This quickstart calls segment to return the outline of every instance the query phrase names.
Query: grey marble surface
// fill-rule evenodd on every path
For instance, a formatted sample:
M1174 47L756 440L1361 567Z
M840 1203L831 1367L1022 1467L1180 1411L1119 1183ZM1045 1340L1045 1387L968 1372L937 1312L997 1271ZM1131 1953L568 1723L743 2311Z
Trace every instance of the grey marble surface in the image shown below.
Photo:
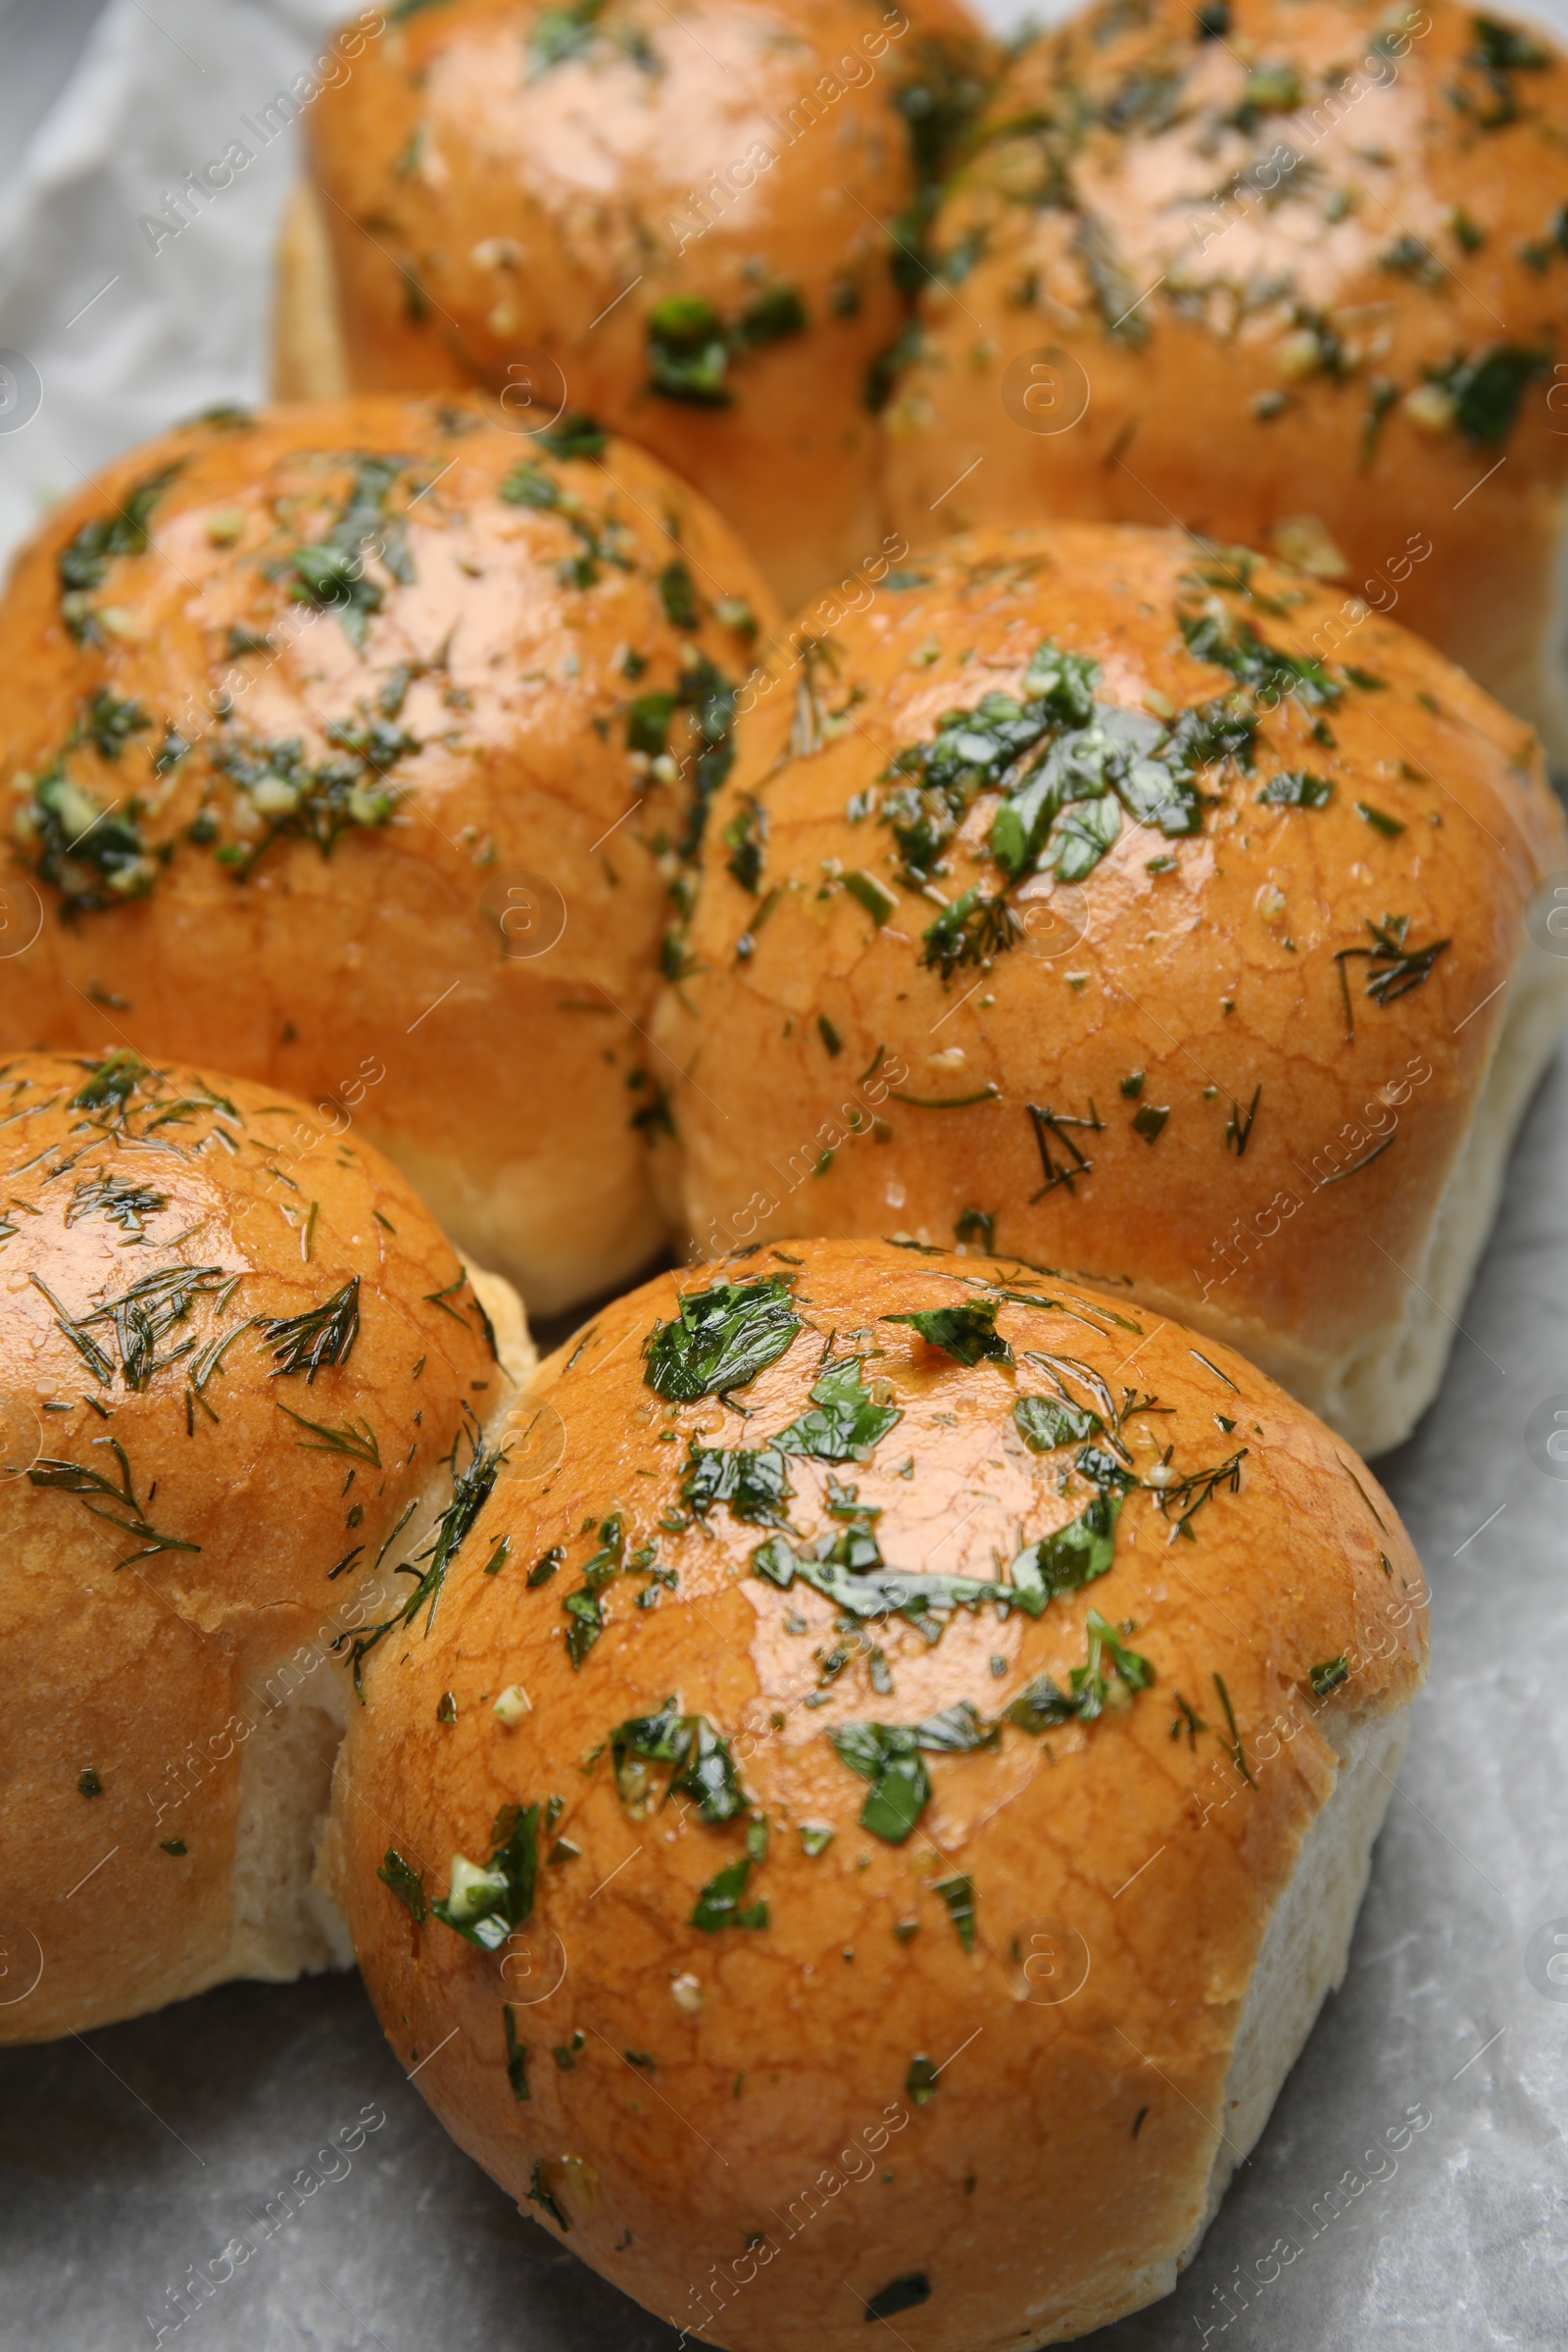
M1530 1939L1554 1919L1568 1932L1568 1486L1531 1461L1526 1428L1541 1401L1568 1387L1568 1058L1561 1055L1533 1105L1441 1397L1410 1444L1379 1465L1425 1558L1433 1588L1433 1660L1341 1992L1331 1998L1259 2143L1177 2293L1095 2340L1109 2352L1230 2345L1305 2352L1479 2352L1502 2345L1556 2352L1568 2338L1568 1981L1554 1986ZM125 2352L163 2340L193 2352L418 2352L482 2345L562 2352L672 2352L678 2338L594 2277L509 2202L446 2138L391 2058L356 1978L285 1987L232 1986L140 2022L0 2058L0 2346L7 2352ZM170 2295L190 2267L213 2265L304 2167L322 2184L185 2321Z

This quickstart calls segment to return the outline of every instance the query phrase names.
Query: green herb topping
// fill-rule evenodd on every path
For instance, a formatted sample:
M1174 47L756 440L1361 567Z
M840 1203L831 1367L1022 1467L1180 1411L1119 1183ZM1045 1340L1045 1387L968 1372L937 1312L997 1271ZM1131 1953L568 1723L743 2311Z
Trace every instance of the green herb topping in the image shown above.
M363 1699L362 1679L363 1661L398 1626L412 1625L421 1607L428 1606L424 1632L428 1638L447 1572L489 1498L506 1454L505 1449L485 1450L476 1430L469 1432L471 1454L467 1467L459 1473L456 1464L458 1441L454 1440L452 1454L453 1498L438 1520L430 1542L413 1563L400 1563L396 1573L416 1578L408 1599L392 1616L376 1624L358 1627L334 1641L334 1649L349 1642L355 1688Z
M104 584L110 563L118 557L145 555L150 545L150 519L159 500L181 469L183 461L176 461L128 488L123 503L113 514L84 522L56 557L62 615L70 632L78 643L105 641L88 593Z
M867 1392L861 1360L853 1356L837 1360L825 1359L810 1390L811 1406L768 1442L778 1454L806 1455L832 1462L864 1461L902 1417L901 1409L888 1402L879 1402Z
M423 1923L430 1913L425 1890L423 1874L407 1861L396 1847L389 1847L376 1875L408 1912L416 1925Z
M430 1903L431 1914L466 1939L487 1951L496 1951L532 1912L535 1889L539 1805L503 1805L492 1828L492 1850L487 1865L475 1865L458 1853L452 1858L449 1894Z
M140 830L145 808L137 795L118 806L107 806L96 793L72 779L59 760L33 778L19 773L14 782L31 788L14 812L13 829L24 861L37 876L62 892L66 915L98 910L149 896L158 873L158 857L148 850Z
M707 296L675 293L661 300L650 314L647 332L650 389L665 398L699 406L721 407L731 405L735 396L729 379L733 361L741 355L805 332L809 321L799 291L785 280L763 288L735 319L728 324Z
M657 1323L645 1346L646 1385L675 1402L689 1402L708 1395L721 1395L752 1380L789 1347L802 1325L791 1304L787 1280L774 1275L739 1284L720 1282L702 1292L682 1296L675 1320Z
M625 1720L612 1734L611 1744L617 1788L623 1803L637 1813L647 1809L653 1792L649 1765L672 1766L662 1801L677 1793L692 1797L703 1820L717 1827L747 1810L750 1801L742 1789L729 1746L704 1715L681 1713L678 1697L670 1695L657 1714Z
M933 1890L945 1903L963 1949L968 1952L973 1947L976 1926L976 1897L972 1879L966 1875L956 1875L933 1883Z
M745 1854L719 1872L703 1886L688 1924L710 1934L730 1927L752 1930L763 1930L770 1924L767 1902L758 1899L748 1905L743 1902L753 1865L753 1857Z
M364 647L369 619L384 604L384 590L367 573L367 561L376 556L393 580L406 586L415 579L403 516L387 513L387 500L406 467L398 459L365 455L358 459L352 485L332 525L320 539L295 549L290 560L294 576L289 593L294 601L310 604L319 611L336 611L348 639L357 651Z
M995 1301L978 1301L967 1304L882 1316L882 1322L911 1325L928 1346L941 1349L964 1366L972 1368L983 1359L992 1359L1010 1366L1013 1360L1009 1345L995 1329L998 1306Z
M755 1450L725 1450L703 1447L693 1438L680 1489L681 1500L695 1516L704 1520L716 1501L726 1502L735 1519L762 1526L784 1526L787 1522L786 1504L791 1494L783 1454L773 1446Z
M310 1385L323 1366L335 1366L347 1360L360 1329L359 1300L360 1277L354 1276L324 1301L292 1317L258 1318L257 1327L265 1344L273 1348L275 1362L274 1378L303 1371Z

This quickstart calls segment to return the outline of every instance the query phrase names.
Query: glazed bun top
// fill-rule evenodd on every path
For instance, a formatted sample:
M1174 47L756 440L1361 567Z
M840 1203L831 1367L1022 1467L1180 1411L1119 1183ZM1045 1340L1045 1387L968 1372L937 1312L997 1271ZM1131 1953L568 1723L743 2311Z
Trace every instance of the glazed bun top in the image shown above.
M689 1078L675 1091L692 1233L705 1251L782 1233L909 1231L928 1243L1011 1246L1035 1260L1125 1284L1162 1311L1216 1328L1373 1446L1392 1442L1373 1340L1397 1323L1498 1039L1536 881L1568 863L1563 820L1531 733L1421 642L1375 616L1346 634L1333 598L1304 575L1237 551L1205 558L1177 533L1065 523L957 538L899 569L760 703L710 836L713 851L660 1034Z
M286 1648L288 1614L315 1633L330 1579L351 1595L410 1500L429 1484L466 1426L477 1426L512 1390L487 1314L452 1248L402 1177L352 1134L303 1150L304 1106L261 1087L184 1067L152 1068L122 1048L99 1059L23 1054L0 1073L8 1228L0 1254L7 1303L0 1330L8 1532L29 1574L53 1573L61 1595L99 1570L129 1569L246 1665Z
M932 234L949 277L925 301L926 355L890 412L906 528L982 446L987 460L941 512L951 522L1014 519L1025 496L1035 512L1182 523L1272 549L1401 615L1528 715L1564 725L1560 681L1542 708L1552 648L1542 646L1568 453L1553 362L1568 343L1568 269L1558 228L1568 197L1568 64L1536 30L1443 1L1368 12L1342 0L1152 0L1094 7L1036 38L1004 74ZM1393 570L1424 529L1431 559Z
M1376 1481L1316 1423L1242 1359L1011 1259L810 1241L659 1279L616 1302L544 1367L530 1401L558 1416L562 1462L548 1481L502 1469L426 1640L388 1645L368 1669L343 1770L350 1910L363 1966L397 2052L463 2143L628 2292L685 2324L713 2259L772 2240L788 2257L714 2330L750 2348L864 2341L866 2301L918 2274L917 2342L1015 2343L1024 2316L1125 2293L1132 2248L1180 2250L1201 2220L1230 2051L1266 1923L1355 1734L1410 1697L1424 1662L1424 1592L1417 1559ZM860 2125L903 2116L870 2210L816 2221L792 2201Z
M959 0L929 0L909 10L872 0L691 0L675 12L653 0L560 8L523 0L456 0L389 29L309 115L313 164L332 249L350 382L367 389L432 388L454 383L564 382L569 398L654 450L709 494L742 533L790 604L877 546L876 431L863 400L867 379L904 325L904 298L891 277L885 224L907 209L982 86L973 76L986 47ZM530 379L525 362L543 355L552 366Z
M312 1893L312 1863L348 1696L346 1638L397 1614L409 1590L392 1563L420 1560L426 1494L442 1507L529 1365L515 1296L479 1275L494 1322L449 1243L402 1177L352 1131L314 1142L304 1103L188 1065L151 1067L123 1047L98 1057L24 1054L0 1067L0 1544L5 1569L6 1705L0 1721L0 1830L8 1952L0 2040L45 2038L143 2012L238 1974L277 1979L349 1959L342 1922Z
M34 914L9 934L0 1043L97 1046L106 1003L147 1053L201 1059L334 1102L368 1056L391 1073L358 1103L360 1126L403 1159L453 1235L552 1306L635 1266L658 1239L628 1080L645 1065L632 1028L651 997L669 898L729 753L733 691L772 607L756 570L712 512L655 461L567 416L546 436L503 430L479 402L367 399L202 419L130 453L55 513L22 555L0 615L0 759L17 900Z

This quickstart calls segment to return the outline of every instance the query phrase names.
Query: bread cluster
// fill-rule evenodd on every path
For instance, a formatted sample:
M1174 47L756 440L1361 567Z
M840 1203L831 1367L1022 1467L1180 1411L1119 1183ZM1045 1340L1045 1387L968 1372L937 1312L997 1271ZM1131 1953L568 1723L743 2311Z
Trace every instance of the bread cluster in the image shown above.
M1568 981L1545 909L1568 876L1568 833L1535 727L1568 744L1558 662L1565 66L1532 31L1439 5L1367 17L1337 0L1097 7L1000 61L956 0L449 0L360 19L350 70L308 107L308 172L280 231L273 407L210 411L117 460L41 522L0 600L0 1470L10 1670L0 1742L0 2039L73 2034L242 1976L359 1964L395 2052L454 2135L536 2222L676 2328L740 2352L848 2352L883 2322L918 2352L1017 2352L1098 2329L1170 2291L1339 1979L1428 1650L1422 1570L1364 1456L1405 1437L1434 1394Z

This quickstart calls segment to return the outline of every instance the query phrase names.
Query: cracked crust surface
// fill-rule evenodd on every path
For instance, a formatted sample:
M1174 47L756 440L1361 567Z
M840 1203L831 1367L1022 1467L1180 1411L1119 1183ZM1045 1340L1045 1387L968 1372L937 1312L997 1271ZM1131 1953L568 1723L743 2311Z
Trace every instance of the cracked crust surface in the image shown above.
M1370 1453L1404 1436L1441 1376L1447 1325L1404 1343L1446 1186L1479 1107L1519 987L1531 890L1568 860L1568 837L1532 735L1454 667L1396 624L1369 617L1338 657L1317 661L1330 595L1303 574L1243 555L1209 563L1174 532L1068 523L974 533L915 559L840 624L816 669L767 682L710 840L739 828L760 853L749 878L714 851L688 939L689 973L662 1001L656 1034L686 1075L675 1091L688 1229L704 1251L793 1233L909 1233L925 1243L995 1243L1100 1279L1240 1346ZM1126 818L1107 853L1074 885L1036 872L1014 889L1012 946L943 973L923 960L941 901L1002 889L986 846L999 796L976 798L925 892L908 879L882 808L898 755L993 691L1014 696L1043 639L1100 663L1099 697L1147 717L1200 708L1237 681L1183 640L1182 615L1318 663L1330 700L1286 693L1259 713L1250 768L1224 760L1200 775L1200 830L1175 838ZM1410 952L1446 942L1423 977L1372 995L1374 931L1388 917ZM1562 963L1531 976L1532 1075L1561 1017ZM1275 806L1258 798L1279 775L1313 778L1322 806ZM1453 1312L1484 1234L1475 1228L1443 1280ZM881 926L843 876L866 877L890 902Z
M638 695L680 699L680 676L705 661L733 683L749 666L751 635L712 612L726 596L765 630L774 612L759 573L713 512L654 460L621 443L574 460L492 422L478 402L362 398L195 423L121 458L52 514L20 558L0 614L0 760L16 906L41 908L33 942L4 965L0 1046L99 1047L105 1004L147 1054L203 1059L319 1101L328 1125L367 1057L384 1071L355 1102L358 1126L406 1169L457 1242L551 1310L630 1274L658 1246L662 1226L647 1182L658 1102L642 1039L671 880L692 822L701 741L686 708L666 709L668 762L628 748L629 707ZM342 580L317 598L303 573L341 519L367 460L385 460L393 477ZM331 775L364 821L290 814L302 770ZM74 794L52 857L37 815L41 781L59 776ZM117 825L130 819L141 855L107 882ZM169 470L135 550L136 491Z
M376 1600L394 1607L402 1592L376 1562L472 1414L485 1419L514 1389L488 1348L475 1298L452 1247L400 1174L354 1134L305 1150L307 1107L270 1089L180 1065L151 1070L126 1054L103 1061L24 1054L0 1073L0 1155L8 1203L0 1261L0 1517L5 1564L7 1700L0 1722L0 1819L11 1992L36 1955L42 1974L28 1994L0 2005L0 2038L40 2039L139 2014L239 1974L280 1979L350 1959L340 1918L311 1894L312 1865L344 1714L343 1666L330 1644ZM284 1370L273 1323L335 1301L342 1322L322 1361ZM160 1309L183 1269L191 1270L182 1312Z
M1156 0L1149 7L1097 6L1037 36L997 84L976 149L955 178L932 235L956 281L933 280L921 302L922 354L886 413L891 504L905 530L930 538L933 501L972 466L937 517L948 529L1049 514L1180 524L1305 561L1336 586L1348 612L1359 601L1407 621L1541 728L1555 762L1568 757L1560 570L1568 460L1560 367L1568 310L1553 223L1568 195L1568 62L1539 31L1443 1L1368 14L1343 0L1240 0L1210 12Z
M865 1243L805 1242L661 1278L615 1303L543 1366L530 1398L553 1437L504 1469L447 1582L436 1625L370 1661L334 1790L338 1864L363 1971L394 2048L449 2130L531 2214L650 2309L739 2352L847 2351L864 2340L865 2305L916 2275L925 2296L886 2305L915 2352L991 2351L1071 2337L1161 2293L1205 2216L1221 2120L1256 2131L1343 1952L1314 1956L1304 2002L1276 1951L1266 1991L1280 2027L1237 2043L1269 1920L1365 1726L1378 1753L1425 1665L1425 1596L1417 1558L1372 1474L1268 1380L1222 1347L1020 1265ZM1032 1616L956 1606L934 1642L898 1615L836 1635L837 1607L799 1579L782 1591L753 1563L767 1528L683 1499L690 1445L759 1449L807 1406L828 1346L899 1418L852 1464L788 1455L790 1542L805 1550L850 1484L890 1565L986 1579L1093 1494L1067 1448L1029 1451L1012 1411L1018 1396L1053 1393L1042 1351L1111 1390L1130 1474L1108 1571ZM725 1740L767 1847L745 1886L768 1924L705 1932L690 1923L701 1890L747 1852L746 1818L712 1827L652 1772L617 1795L612 1736L674 1694ZM800 1328L736 1400L669 1404L648 1385L647 1344L684 1294L763 1277L786 1283ZM498 1951L482 1952L427 1913L417 1925L381 1877L389 1842L429 1898L445 1894L454 1854L483 1861L499 1810L560 1798L542 1820L533 1912ZM859 1825L865 1789L828 1737L851 1722L909 1725L962 1699L1002 1728L995 1743L929 1758L930 1800L906 1843L888 1843ZM1154 1676L1099 1716L1034 1735L1004 1714L1040 1674L1066 1690L1098 1605ZM990 1298L1014 1359L963 1365L889 1316L969 1304ZM604 1627L574 1668L565 1643L585 1566L618 1512L625 1567L598 1585ZM1151 1477L1216 1467L1244 1447L1239 1483L1200 1505L1185 1542ZM1325 1883L1348 1933L1371 1829L1334 1845ZM965 1879L975 1930L966 1949L938 1883ZM910 2088L918 2054L941 2072L931 2096Z

